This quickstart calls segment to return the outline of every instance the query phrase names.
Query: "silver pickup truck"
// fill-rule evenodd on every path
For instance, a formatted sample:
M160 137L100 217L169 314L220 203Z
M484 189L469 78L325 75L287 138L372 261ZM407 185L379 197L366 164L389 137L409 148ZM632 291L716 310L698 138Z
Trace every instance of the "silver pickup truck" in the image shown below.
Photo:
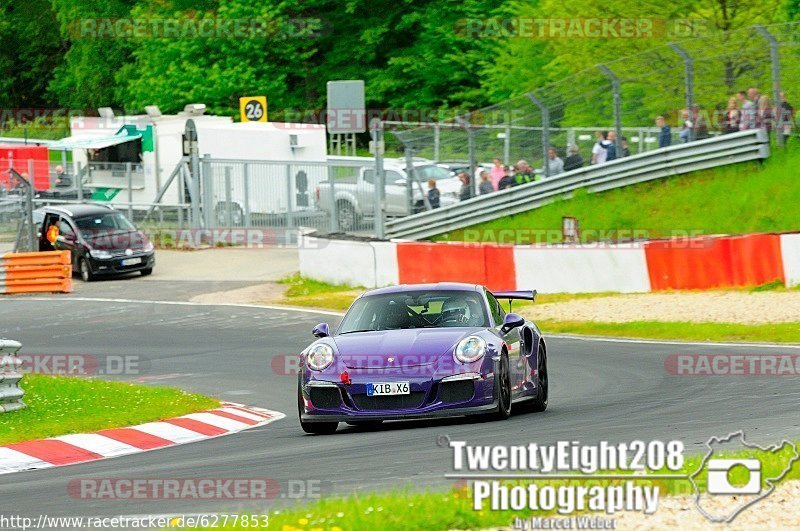
M446 169L430 161L415 159L413 163L417 182L412 182L412 204L409 212L406 163L405 159L384 159L385 185L385 197L384 212L387 217L401 217L424 210L425 206L422 194L428 191L427 180L432 179L436 180L440 195L440 207L457 203L461 182ZM335 180L332 188L329 181L320 183L315 194L318 209L331 213L335 207L337 225L341 231L352 231L358 227L362 219L374 217L375 179L375 170L371 167L361 167L354 179L344 180Z

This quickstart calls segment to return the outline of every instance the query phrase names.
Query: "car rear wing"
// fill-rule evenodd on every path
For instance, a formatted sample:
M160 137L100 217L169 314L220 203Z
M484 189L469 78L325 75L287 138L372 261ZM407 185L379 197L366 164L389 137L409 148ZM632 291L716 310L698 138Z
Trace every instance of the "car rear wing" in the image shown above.
M537 293L537 290L516 290L514 291L497 291L491 293L498 299L507 299L509 302L509 312L512 308L512 300L524 300L535 301Z
M520 291L493 291L492 293L495 297L499 299L518 300L524 300L535 301L537 294L537 290L528 291L522 290Z

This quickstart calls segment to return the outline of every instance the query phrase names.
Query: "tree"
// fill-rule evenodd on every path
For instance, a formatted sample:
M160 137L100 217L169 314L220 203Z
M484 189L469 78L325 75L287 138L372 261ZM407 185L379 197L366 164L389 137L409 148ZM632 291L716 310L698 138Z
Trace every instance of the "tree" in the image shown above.
M56 26L55 14L50 7L49 0L30 0L23 2L12 0L0 0L0 40L3 44L0 54L0 64L3 74L0 78L0 108L42 108L52 106L48 101L47 86L53 75L53 71L63 58L63 51L60 35L52 28Z
M52 97L62 105L75 109L91 109L104 106L117 106L120 102L115 98L117 73L128 62L131 51L131 41L113 27L119 20L127 20L136 0L52 0L52 4L60 24L62 37L69 45L63 61L55 70L49 89Z

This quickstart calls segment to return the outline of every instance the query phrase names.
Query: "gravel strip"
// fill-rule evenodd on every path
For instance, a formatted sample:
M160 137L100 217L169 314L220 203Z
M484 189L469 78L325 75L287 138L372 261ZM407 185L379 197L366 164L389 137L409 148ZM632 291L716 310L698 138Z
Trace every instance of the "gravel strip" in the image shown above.
M800 528L800 481L789 481L778 484L773 493L744 510L729 524L711 524L696 508L693 496L660 497L658 510L652 515L631 512L623 513L616 518L618 529L671 529L694 530L722 529L726 531L777 530L796 530Z
M525 314L530 318L569 321L625 322L640 321L678 321L756 324L800 322L800 291L761 292L713 291L709 292L691 292L631 294L573 300L565 302L539 304L525 310Z

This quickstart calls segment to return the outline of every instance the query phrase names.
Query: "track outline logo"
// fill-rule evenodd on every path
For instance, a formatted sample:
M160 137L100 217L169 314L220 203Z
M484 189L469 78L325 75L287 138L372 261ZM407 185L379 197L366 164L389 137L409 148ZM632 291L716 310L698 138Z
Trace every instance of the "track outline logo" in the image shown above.
M695 472L687 476L695 491L694 501L696 508L708 520L715 523L730 523L744 510L770 495L774 491L776 486L788 473L800 457L797 447L785 438L777 444L764 447L756 444L748 443L745 439L743 430L739 430L722 438L713 436L706 443L708 451ZM742 447L765 452L776 452L787 445L795 453L788 461L785 469L776 477L768 477L763 480L769 488L753 492L749 487L755 472L761 485L762 469L760 459L710 459L717 450L711 445L727 443L738 437ZM738 507L731 513L726 516L715 516L706 511L701 504L701 491L694 478L704 470L708 470L707 489L711 495L722 494L758 494L758 496L746 503ZM750 471L751 479L745 487L736 488L728 484L726 489L724 485L715 485L714 492L710 486L712 469L706 467L713 462L719 467L713 471L715 475L725 473L736 465L745 465ZM715 483L720 484L719 480L715 478ZM757 467L752 461L758 461ZM726 483L728 478L722 478ZM731 488L737 491L732 493Z

